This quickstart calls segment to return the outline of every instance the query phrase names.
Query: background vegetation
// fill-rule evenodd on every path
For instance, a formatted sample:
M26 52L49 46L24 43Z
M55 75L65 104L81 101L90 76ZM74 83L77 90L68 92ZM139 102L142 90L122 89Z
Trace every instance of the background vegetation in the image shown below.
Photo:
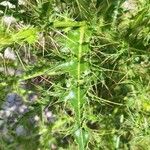
M0 27L0 103L1 107L0 116L0 149L5 150L43 150L56 149L61 150L65 149L70 150L131 150L146 150L150 149L150 82L149 78L150 70L150 0L23 0L7 0L9 1L0 0L0 18L1 22Z

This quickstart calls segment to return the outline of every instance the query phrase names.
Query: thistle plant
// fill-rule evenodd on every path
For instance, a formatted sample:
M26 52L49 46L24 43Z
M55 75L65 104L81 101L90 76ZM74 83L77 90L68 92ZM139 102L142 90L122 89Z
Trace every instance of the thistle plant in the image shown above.
M150 137L149 122L150 105L149 98L150 93L149 70L150 63L149 44L150 37L149 34L150 29L149 0L128 0L124 1L120 0L79 0L29 0L23 2L19 0L14 1L10 0L6 2L1 0L0 5L0 83L0 149L30 149L36 150L75 149L84 150L99 149L122 150L149 149L149 135Z
M69 22L71 23L64 22L60 22L60 26L59 23L54 23L54 27L62 27L62 28L67 26L68 27L74 28L76 27L78 29L72 29L68 31L67 30L67 35L65 39L60 41L62 46L61 49L65 49L65 53L69 53L65 60L66 61L65 65L61 65L61 69L67 72L68 73L68 77L66 82L69 82L65 93L64 98L65 103L69 103L72 109L75 119L74 124L74 128L73 133L77 143L78 143L79 149L84 150L88 141L88 135L89 137L88 130L87 132L85 128L84 130L84 116L85 112L83 107L87 105L88 102L87 91L90 85L89 83L85 82L88 78L91 71L89 66L90 66L89 62L87 62L88 58L89 57L87 57L90 52L89 43L90 36L88 27L85 22L81 23Z

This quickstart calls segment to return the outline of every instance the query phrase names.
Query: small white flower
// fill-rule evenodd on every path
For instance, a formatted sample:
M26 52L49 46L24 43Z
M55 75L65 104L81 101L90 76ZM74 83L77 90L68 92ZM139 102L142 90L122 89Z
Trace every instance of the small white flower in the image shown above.
M5 110L5 114L7 118L8 117L11 115L11 111L9 110Z
M26 4L26 0L18 0L18 4L21 5L25 5Z
M23 113L27 110L27 106L25 105L21 105L19 108L19 112L22 113Z
M13 50L9 47L7 47L4 52L4 58L6 58L12 60L16 60L16 56Z
M128 1L125 1L122 5L123 8L127 10L136 10L136 6L137 7L135 2L131 0L126 0Z
M7 26L10 26L11 24L16 23L16 19L12 16L5 16L2 18L2 22Z
M10 111L12 111L12 112L16 110L17 106L16 108L16 105L12 105L14 106L10 107Z
M46 112L45 114L47 118L51 118L53 115L51 111Z
M15 5L14 5L7 1L4 1L0 3L0 5L11 8L15 8Z
M35 115L34 118L35 121L39 121L40 119L38 115Z

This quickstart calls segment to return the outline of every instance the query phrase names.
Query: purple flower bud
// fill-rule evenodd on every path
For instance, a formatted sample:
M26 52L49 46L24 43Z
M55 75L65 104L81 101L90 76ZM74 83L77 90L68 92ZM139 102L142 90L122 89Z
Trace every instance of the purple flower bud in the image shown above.
M16 94L14 93L9 93L6 98L6 100L10 103L14 102L16 97Z
M55 118L55 117L52 113L52 112L47 109L45 111L45 118L46 118L48 122L53 122Z
M37 94L33 93L30 93L28 97L29 101L31 102L35 102L38 98Z
M51 118L53 115L51 111L46 112L45 114L47 118Z

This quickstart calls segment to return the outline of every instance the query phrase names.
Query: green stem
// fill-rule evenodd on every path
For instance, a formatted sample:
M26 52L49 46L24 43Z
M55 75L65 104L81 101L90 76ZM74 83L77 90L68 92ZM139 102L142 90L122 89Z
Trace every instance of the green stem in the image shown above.
M77 89L78 93L77 99L78 103L78 111L77 118L78 124L80 128L81 138L81 145L79 145L79 150L84 150L83 134L82 131L82 124L81 109L81 87L79 83L80 83L81 71L81 63L82 49L82 45L84 37L84 26L80 27L80 39L79 43L78 56L78 82L77 80L78 85Z

